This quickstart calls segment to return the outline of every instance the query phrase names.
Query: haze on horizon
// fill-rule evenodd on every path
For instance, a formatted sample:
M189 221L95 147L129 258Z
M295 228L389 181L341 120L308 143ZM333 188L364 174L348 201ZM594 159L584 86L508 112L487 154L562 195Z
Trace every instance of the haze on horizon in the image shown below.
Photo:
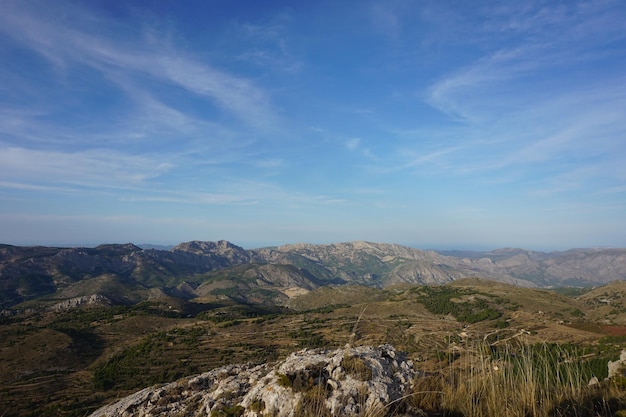
M170 244L193 240L227 240L245 247L301 242L323 243L365 240L431 248L460 249L510 247L546 250L599 246L626 247L626 3L618 0L580 1L345 1L288 2L284 1L89 1L5 0L0 7L0 243L18 244L135 243Z

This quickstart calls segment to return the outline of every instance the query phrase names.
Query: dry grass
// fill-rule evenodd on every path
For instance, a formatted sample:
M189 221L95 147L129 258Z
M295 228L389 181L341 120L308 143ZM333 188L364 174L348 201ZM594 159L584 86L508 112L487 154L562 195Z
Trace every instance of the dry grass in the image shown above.
M438 372L417 378L411 400L412 405L431 413L447 416L478 417L608 417L626 412L626 392L611 381L589 386L592 371L581 356L574 351L555 345L509 345L496 351L490 345L477 343L471 348L462 353L456 361Z
M624 393L608 385L593 389L586 388L587 378L561 385L558 391L548 384L545 376L556 369L561 380L569 373L581 372L563 365L553 368L533 362L524 369L524 355L511 356L522 349L521 345L510 345L510 356L495 357L479 342L469 346L459 336L466 333L478 340L489 334L488 342L502 341L525 328L529 344L545 340L595 346L608 333L599 325L605 323L604 317L590 296L581 301L540 291L481 282L466 281L453 284L495 295L491 299L511 301L502 305L491 303L506 315L509 325L506 329L495 328L493 322L487 321L466 326L450 317L432 314L418 300L411 286L381 290L352 288L328 289L308 296L310 310L289 313L248 315L252 307L229 305L187 318L174 318L143 310L115 313L108 309L90 312L44 313L0 322L0 415L25 417L30 415L82 417L99 405L144 387L143 378L168 381L230 363L277 360L302 347L340 347L351 341L354 346L389 343L404 352L429 374L418 380L413 398L426 411L471 416L486 415L588 416L606 416L619 405ZM112 389L100 390L93 386L94 372L119 356L129 357L132 352L139 352L134 363L123 362ZM612 356L624 346L624 338L617 338L596 357ZM572 312L578 309L583 310L586 327L590 323L605 333L584 329ZM452 345L451 338L456 341L459 356L448 366L446 349ZM348 359L350 371L367 378L359 363ZM610 316L615 323L626 323L626 313ZM383 414L394 414L398 404L393 404ZM600 411L573 413L573 409L588 410L594 407ZM75 328L87 333L66 331ZM602 289L595 297L605 297ZM520 306L511 309L513 302Z

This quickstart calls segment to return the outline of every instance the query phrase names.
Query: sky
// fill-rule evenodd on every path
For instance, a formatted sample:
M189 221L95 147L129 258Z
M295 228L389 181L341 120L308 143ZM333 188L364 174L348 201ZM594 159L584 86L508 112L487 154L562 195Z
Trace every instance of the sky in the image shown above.
M248 248L299 242L327 243L363 240L439 249L489 249L514 246L542 251L584 247L626 247L626 2L621 0L435 1L425 0L351 1L127 0L0 0L0 243L20 245L89 245L103 243L172 244L194 240L227 240Z

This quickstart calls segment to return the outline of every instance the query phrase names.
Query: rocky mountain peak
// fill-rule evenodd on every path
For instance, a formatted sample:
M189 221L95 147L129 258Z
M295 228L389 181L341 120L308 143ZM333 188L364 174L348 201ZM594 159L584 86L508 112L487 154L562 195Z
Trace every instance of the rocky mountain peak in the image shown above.
M404 353L397 352L390 344L377 347L368 346L330 350L320 349L304 350L294 353L284 360L274 365L230 365L172 383L145 389L94 412L90 417L145 416L162 417L174 415L197 416L222 415L234 415L252 417L270 415L280 417L292 417L300 415L339 416L355 416L383 414L387 411L395 415L422 415L421 410L413 409L403 400L411 391L417 372Z
M244 252L246 250L225 240L220 240L218 241L193 241L182 243L172 248L172 251L184 251L199 254L216 253L220 253L233 251L238 252Z
M127 243L125 244L103 244L96 247L95 250L100 253L103 253L111 255L122 255L134 252L142 251L143 249L137 246L132 243Z

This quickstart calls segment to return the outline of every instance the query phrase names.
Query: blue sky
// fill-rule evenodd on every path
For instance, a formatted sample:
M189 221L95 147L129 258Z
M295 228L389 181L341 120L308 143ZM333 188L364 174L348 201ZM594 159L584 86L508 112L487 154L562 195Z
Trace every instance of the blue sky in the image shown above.
M325 243L360 240L405 244L425 248L485 249L509 246L548 250L595 246L626 246L626 4L622 1L334 1L70 1L2 0L0 6L0 242L14 244L178 243L183 241L225 239L246 247L298 242Z

